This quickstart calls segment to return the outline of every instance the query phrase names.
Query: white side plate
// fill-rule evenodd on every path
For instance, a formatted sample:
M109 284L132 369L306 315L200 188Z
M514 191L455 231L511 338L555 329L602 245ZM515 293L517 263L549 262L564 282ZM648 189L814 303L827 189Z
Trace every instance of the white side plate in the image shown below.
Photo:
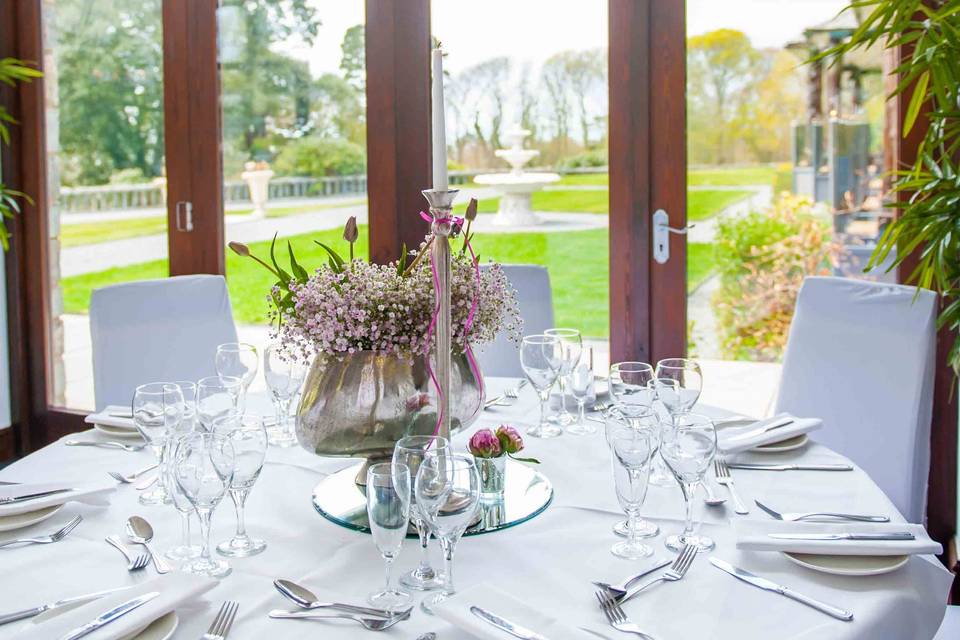
M833 575L846 576L874 576L889 573L903 567L909 560L909 556L848 556L813 554L807 554L784 552L785 556L792 562L800 566L816 571Z
M15 530L36 524L44 521L56 514L64 505L60 504L50 506L34 511L5 516L0 516L0 532Z
M94 424L92 428L111 437L126 438L134 438L141 439L140 433L134 428L131 429L120 427L106 425Z
M755 447L749 451L761 453L781 453L795 450L804 447L809 441L807 434L801 434L781 441L779 441Z

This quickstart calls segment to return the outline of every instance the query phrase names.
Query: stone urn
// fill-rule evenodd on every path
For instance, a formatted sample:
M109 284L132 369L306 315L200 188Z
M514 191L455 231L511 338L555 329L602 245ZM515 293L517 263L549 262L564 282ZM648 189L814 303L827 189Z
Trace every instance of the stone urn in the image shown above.
M274 172L268 168L258 168L249 168L245 171L241 173L241 177L247 185L253 207L252 217L258 218L262 218L266 216L266 207L269 197L269 184Z

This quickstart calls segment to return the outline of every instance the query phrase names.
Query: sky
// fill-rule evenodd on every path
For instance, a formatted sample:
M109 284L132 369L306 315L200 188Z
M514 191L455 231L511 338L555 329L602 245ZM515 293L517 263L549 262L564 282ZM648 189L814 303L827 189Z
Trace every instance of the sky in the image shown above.
M448 50L447 69L453 73L496 55L508 55L513 58L538 63L559 50L605 47L607 43L607 0L433 0L431 17L434 33ZM847 4L844 0L687 0L687 35L695 35L720 28L733 28L745 32L756 47L779 47L799 37L803 28L830 19ZM347 27L364 22L364 0L313 0L323 24L313 47L298 46L282 47L298 57L309 61L313 73L337 72L340 59L340 43Z

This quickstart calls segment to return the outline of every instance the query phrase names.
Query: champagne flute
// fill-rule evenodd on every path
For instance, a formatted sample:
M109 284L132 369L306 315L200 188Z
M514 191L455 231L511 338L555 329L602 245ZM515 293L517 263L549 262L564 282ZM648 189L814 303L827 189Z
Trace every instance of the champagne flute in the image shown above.
M270 344L264 352L264 376L274 404L276 424L268 430L270 444L282 447L292 446L297 443L290 415L290 406L303 383L307 373L307 367L294 357L284 354L280 344Z
M432 613L431 607L445 600L455 593L453 577L453 558L457 542L475 517L480 499L480 477L473 456L468 454L428 452L421 464L416 477L416 499L423 518L439 541L443 550L446 576L442 590L421 601L421 608L428 613Z
M218 376L223 377L227 376L239 378L242 382L242 387L239 400L238 408L244 410L247 390L256 376L259 364L259 356L255 347L246 343L233 342L235 343L225 343L218 346L215 358L215 366Z
M605 438L611 455L611 462L616 470L615 452L613 447L615 434L625 429L631 429L648 435L650 443L653 448L651 458L656 460L660 440L661 422L656 412L650 407L645 408L641 413L639 409L634 410L634 415L628 416L617 406L604 413ZM613 526L613 532L617 535L627 537L629 536L643 538L658 536L660 529L658 525L642 518L637 514L634 519L632 533L630 529L630 524L627 520L621 521Z
M562 430L559 426L549 423L546 416L547 406L551 388L556 381L562 366L562 346L559 338L542 334L523 336L520 355L522 367L527 378L539 395L540 405L540 420L538 425L528 428L527 433L533 437L549 438L561 435Z
M657 434L628 426L616 430L612 436L612 456L615 488L619 503L628 517L628 532L627 539L614 544L610 551L616 556L632 560L641 559L652 555L653 549L643 542L639 527L641 509L645 499L651 458L655 455Z
M592 365L592 347L590 347L590 360L586 362L582 360L572 369L568 377L570 390L577 403L577 421L567 427L566 432L574 435L591 434L596 431L595 427L590 423L586 421L585 410L585 404L594 383L594 373Z
M557 337L561 343L561 367L558 378L560 390L560 409L556 414L550 417L551 421L564 426L574 423L574 417L568 410L566 404L566 378L578 363L580 359L582 350L582 337L579 330L571 328L552 328L544 331L544 335Z
M234 537L218 545L217 550L221 555L232 557L245 557L258 554L265 550L266 542L261 539L252 538L246 533L244 513L245 503L262 470L267 450L267 435L261 416L236 412L215 420L212 429L213 434L225 436L232 445L235 457L235 469L229 489L229 493L236 509L237 527Z
M385 585L383 590L370 595L367 599L372 605L386 609L393 610L406 607L412 600L411 595L393 587L391 579L391 567L399 554L408 529L411 493L409 468L403 463L386 462L372 465L368 468L366 482L367 510L369 523L373 539L385 562Z
M416 503L416 495L413 491L410 518L417 530L421 548L421 559L418 567L402 575L399 582L404 586L420 590L433 590L441 587L443 583L443 576L430 566L428 546L431 533ZM394 447L393 461L406 467L410 475L410 486L414 485L417 473L424 458L430 451L448 455L449 451L447 439L439 436L413 435L401 438Z
M670 429L664 431L662 435L661 453L665 462L681 486L686 506L684 528L682 533L669 536L666 541L666 545L669 549L679 552L688 544L695 546L701 551L713 550L715 543L711 538L697 534L694 512L696 486L702 483L705 472L711 465L716 452L717 444L715 428L711 420L705 416L689 413L684 413L676 416Z
M210 431L216 419L230 414L238 410L239 400L242 390L242 380L236 377L228 376L211 376L200 379L197 384L197 418L203 430Z
M178 425L184 413L184 402L180 388L174 383L158 382L138 386L134 393L131 409L134 423L137 430L149 446L156 458L159 466L158 473L161 481L155 483L152 488L141 493L139 497L140 504L149 505L169 503L171 499L162 480L164 463L164 446L170 430Z

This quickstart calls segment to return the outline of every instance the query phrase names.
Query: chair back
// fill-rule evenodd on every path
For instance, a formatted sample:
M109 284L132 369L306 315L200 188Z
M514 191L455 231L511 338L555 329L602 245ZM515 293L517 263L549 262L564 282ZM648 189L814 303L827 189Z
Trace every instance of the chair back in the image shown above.
M108 405L130 405L136 386L155 381L194 380L216 374L215 355L218 344L238 341L225 279L218 275L191 275L118 284L93 290L89 314L93 361L95 399L97 411Z
M520 315L523 321L523 335L538 334L554 326L554 319L550 278L546 267L535 265L501 265L505 275L517 292ZM493 343L478 346L476 352L483 376L508 377L524 377L519 357L519 346L501 332Z
M851 459L870 475L907 519L921 524L924 520L930 456L930 436L935 360L936 295L931 291L906 286L832 277L809 277L802 284L790 330L783 363L782 376L775 410L823 419L823 428L813 434L814 439Z

